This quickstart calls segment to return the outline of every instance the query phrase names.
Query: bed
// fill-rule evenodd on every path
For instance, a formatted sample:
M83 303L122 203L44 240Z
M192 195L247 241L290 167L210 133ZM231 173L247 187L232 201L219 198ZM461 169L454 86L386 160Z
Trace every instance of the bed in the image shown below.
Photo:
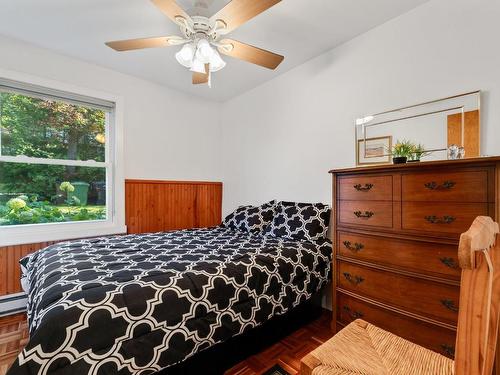
M106 237L58 243L23 259L28 287L28 313L30 340L9 371L8 375L23 374L149 374L176 364L208 348L260 325L273 317L284 314L305 301L327 283L331 261L331 244L327 239L304 240L279 237L268 233L245 231L227 225L219 227L147 234Z

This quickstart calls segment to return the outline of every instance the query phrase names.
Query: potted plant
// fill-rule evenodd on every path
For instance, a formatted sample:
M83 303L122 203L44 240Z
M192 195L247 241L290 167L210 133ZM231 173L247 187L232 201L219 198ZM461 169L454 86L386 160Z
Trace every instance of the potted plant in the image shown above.
M405 141L407 140L400 141L398 140L395 145L391 148L391 152L392 158L394 164L399 164L406 163L408 159L412 154L412 152L414 145L409 141Z
M418 162L422 159L421 158L426 156L430 154L430 152L426 152L425 149L424 145L420 144L417 145L413 144L412 147L412 151L408 158L409 163L410 162Z

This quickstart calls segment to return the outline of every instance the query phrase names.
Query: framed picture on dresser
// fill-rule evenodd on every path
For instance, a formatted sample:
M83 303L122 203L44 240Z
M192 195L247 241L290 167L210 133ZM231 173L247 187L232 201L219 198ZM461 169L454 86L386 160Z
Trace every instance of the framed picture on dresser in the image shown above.
M383 136L381 137L370 138L364 139L359 139L357 142L356 153L357 151L356 160L356 165L363 165L388 164L391 162L390 151L392 147L392 136Z

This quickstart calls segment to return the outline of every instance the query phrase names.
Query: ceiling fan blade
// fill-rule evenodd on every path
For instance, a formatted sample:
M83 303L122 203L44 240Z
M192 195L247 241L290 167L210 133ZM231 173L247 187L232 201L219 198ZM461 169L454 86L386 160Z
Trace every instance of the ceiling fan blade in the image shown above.
M209 19L213 22L222 21L218 23L226 26L217 30L219 34L225 34L229 33L244 23L258 15L281 1L282 0L233 0Z
M218 49L220 53L239 59L274 70L283 61L284 57L280 55L231 39L225 39L221 41L220 40Z
M175 36L166 36L162 37L142 38L135 39L125 40L106 42L105 44L109 47L117 51L124 51L140 49L162 47L166 47L180 44L184 41L182 38Z
M193 72L192 79L192 83L195 84L204 84L209 82L209 64L205 64L205 73Z
M186 20L190 20L190 16L179 6L175 0L151 0L155 6L156 6L168 17L173 21L178 24L183 23L177 18L181 17Z

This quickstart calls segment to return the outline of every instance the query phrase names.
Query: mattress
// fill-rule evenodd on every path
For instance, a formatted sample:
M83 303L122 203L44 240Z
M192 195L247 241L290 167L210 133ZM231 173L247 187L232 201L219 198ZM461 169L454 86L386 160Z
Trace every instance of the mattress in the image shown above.
M34 253L22 261L28 283L28 317L31 339L7 374L146 374L153 373L182 361L198 352L245 332L275 316L283 314L304 302L327 283L331 261L331 243L326 240L315 242L289 240L218 227L201 229L97 238L60 243Z

